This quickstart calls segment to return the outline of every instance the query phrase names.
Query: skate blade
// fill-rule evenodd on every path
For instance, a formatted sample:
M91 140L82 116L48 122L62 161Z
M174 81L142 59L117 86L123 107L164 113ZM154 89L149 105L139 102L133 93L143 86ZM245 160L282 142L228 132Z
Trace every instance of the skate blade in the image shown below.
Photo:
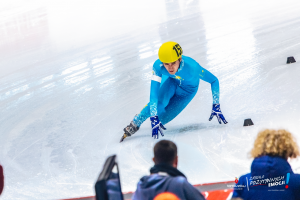
M122 137L121 138L120 143L124 141L123 140L128 136L124 133Z

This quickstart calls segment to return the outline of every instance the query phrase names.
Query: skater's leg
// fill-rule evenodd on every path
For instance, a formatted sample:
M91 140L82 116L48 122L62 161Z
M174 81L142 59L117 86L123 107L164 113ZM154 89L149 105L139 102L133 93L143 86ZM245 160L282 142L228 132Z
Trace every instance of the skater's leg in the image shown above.
M173 78L168 77L164 82L160 88L159 92L158 103L158 115L160 115L165 112L165 108L167 107L169 103L171 98L174 96L178 86Z
M159 115L164 112L165 112L165 108L169 103L169 102L173 95L174 96L177 86L175 82L172 78L167 78L162 81L162 84L159 91L158 104L158 115ZM142 110L139 114L134 117L133 121L139 128L143 122L148 118L150 117L150 109L149 102Z
M174 96L170 99L169 103L165 108L165 112L161 113L161 115L159 115L159 118L162 124L164 125L166 124L175 118L190 102L194 97L197 92L198 88L198 87L193 90L187 92L179 87L178 87Z
M143 122L148 118L150 117L150 109L149 102L142 110L141 112L134 117L133 121L139 128Z

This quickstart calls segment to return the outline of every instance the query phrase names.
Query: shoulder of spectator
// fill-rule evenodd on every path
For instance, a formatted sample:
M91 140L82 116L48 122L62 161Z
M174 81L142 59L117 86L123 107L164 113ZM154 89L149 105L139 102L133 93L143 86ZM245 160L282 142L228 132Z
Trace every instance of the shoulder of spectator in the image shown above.
M300 184L300 174L292 174L290 178L290 181L293 181L295 184L295 182Z
M183 177L176 177L181 184L183 190L186 197L186 199L194 199L205 200L204 196L202 195L200 191L196 189L193 185L189 183L187 179Z
M178 181L179 182L183 182L181 183L186 182L188 183L187 179L185 177L181 176L172 177Z
M239 182L237 183L241 183L247 181L248 178L248 181L251 176L251 173L247 173L249 174L245 174L241 176L240 175Z

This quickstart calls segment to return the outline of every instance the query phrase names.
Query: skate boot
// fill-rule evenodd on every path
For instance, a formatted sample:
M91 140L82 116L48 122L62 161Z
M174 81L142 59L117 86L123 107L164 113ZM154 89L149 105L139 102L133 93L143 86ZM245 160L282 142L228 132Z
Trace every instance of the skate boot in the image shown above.
M121 143L126 137L130 136L139 130L139 127L134 124L132 120L131 122L128 126L123 129L124 131L124 133L120 141Z

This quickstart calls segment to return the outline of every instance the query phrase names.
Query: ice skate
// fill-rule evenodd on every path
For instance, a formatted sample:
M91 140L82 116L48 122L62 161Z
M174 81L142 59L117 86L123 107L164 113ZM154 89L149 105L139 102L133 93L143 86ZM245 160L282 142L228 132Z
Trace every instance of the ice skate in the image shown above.
M134 124L133 121L128 125L128 126L123 129L124 131L124 133L122 137L121 138L120 142L122 142L125 138L130 136L139 130L139 127Z

